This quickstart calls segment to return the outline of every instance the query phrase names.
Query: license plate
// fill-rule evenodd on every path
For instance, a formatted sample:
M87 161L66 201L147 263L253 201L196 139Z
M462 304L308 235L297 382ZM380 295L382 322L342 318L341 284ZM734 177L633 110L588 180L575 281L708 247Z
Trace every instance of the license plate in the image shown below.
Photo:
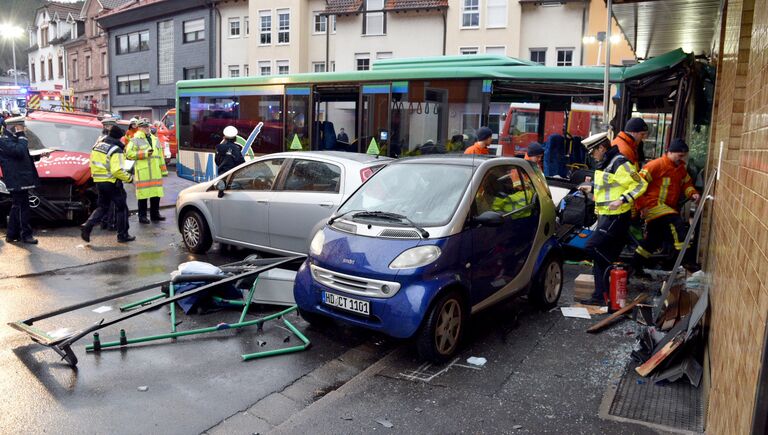
M360 314L369 315L370 311L369 302L327 292L323 292L323 302L327 305Z

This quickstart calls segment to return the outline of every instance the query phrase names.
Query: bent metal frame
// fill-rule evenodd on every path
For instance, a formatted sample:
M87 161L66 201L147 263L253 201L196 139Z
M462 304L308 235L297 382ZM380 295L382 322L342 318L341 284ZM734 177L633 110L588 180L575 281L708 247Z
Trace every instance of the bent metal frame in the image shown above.
M253 320L245 321L245 317L251 304L259 274L278 267L299 263L304 260L305 256L297 256L283 258L246 260L221 266L222 271L240 271L230 276L214 275L177 275L174 279L157 282L110 295L61 308L23 320L7 323L11 327L29 335L32 340L50 348L60 355L74 369L79 361L70 346L85 336L93 333L93 344L86 346L86 351L98 352L105 348L126 346L131 344L232 329L238 329L254 325L261 326L264 322L282 317L284 324L301 340L302 344L290 347L242 355L242 359L246 360L300 351L309 347L310 341L283 316L298 309L295 305L279 312ZM185 331L176 331L175 303L182 299L251 277L255 280L244 302L238 301L227 301L231 306L244 306L237 323L221 323L216 326ZM158 295L136 302L134 306L145 305L139 309L129 311L111 320L102 319L92 325L61 337L54 337L33 326L34 322L50 318L100 303L169 284L169 296L164 300ZM102 343L97 331L171 303L171 333L128 339L124 330L120 329L120 340ZM207 282L208 284L182 294L174 294L174 285L183 282Z

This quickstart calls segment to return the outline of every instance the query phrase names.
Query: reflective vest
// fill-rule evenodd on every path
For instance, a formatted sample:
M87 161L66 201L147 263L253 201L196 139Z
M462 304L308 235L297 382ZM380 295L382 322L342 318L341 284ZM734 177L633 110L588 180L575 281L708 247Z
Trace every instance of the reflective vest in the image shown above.
M514 192L513 194L494 198L492 205L492 210L502 213L508 213L522 208L526 206L530 203L533 196L529 190L525 189ZM531 216L532 212L532 208L529 208L524 211L511 215L511 217L517 219Z
M606 167L602 170L596 170L594 176L594 189L595 211L598 215L619 215L632 210L632 204L638 197L644 193L647 187L647 183L634 169L631 163L622 154L616 154L611 159ZM615 210L609 209L609 204L617 200L624 200L623 204Z
M678 213L677 207L682 194L689 198L697 192L684 164L676 165L665 155L646 164L640 173L649 184L645 194L637 201L636 206L641 212L647 222L666 215Z
M123 167L124 155L119 146L103 142L101 142L94 146L90 155L90 169L92 177L95 183L104 182L114 183L118 180L128 183L132 182L133 178Z
M162 178L168 174L163 153L157 145L157 140L153 135L146 136L143 131L137 131L131 139L126 147L125 154L128 159L136 161L134 168L134 184L136 187L136 193L137 199L145 199L153 197L160 197L164 196ZM151 154L149 152L150 148L153 150Z

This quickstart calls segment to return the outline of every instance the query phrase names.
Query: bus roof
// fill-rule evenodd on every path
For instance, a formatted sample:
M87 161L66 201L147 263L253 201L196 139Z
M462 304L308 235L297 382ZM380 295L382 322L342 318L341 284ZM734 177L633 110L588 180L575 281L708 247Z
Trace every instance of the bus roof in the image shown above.
M451 56L380 60L376 62L371 70L359 71L316 73L191 80L177 82L177 89L234 86L261 85L284 85L313 83L364 82L429 79L464 79L468 78L498 80L594 83L601 83L604 79L604 67L573 66L569 67L546 67L528 61L497 55L476 55L472 56ZM615 83L637 78L671 69L690 57L681 48L632 66L614 66L610 68L610 81Z

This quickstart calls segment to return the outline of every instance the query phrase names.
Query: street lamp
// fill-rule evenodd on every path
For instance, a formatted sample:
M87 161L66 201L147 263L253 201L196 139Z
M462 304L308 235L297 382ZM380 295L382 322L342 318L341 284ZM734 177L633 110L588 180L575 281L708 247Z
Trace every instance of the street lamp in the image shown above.
M590 45L598 42L598 49L597 53L595 66L599 66L602 53L603 44L606 40L606 32L601 31L594 35L588 35L583 37L582 41L584 45ZM621 35L611 35L609 40L612 45L618 44L622 39Z
M22 28L9 23L0 24L0 34L3 38L11 40L12 46L13 65L14 77L14 85L18 85L18 73L16 65L15 46L15 39L23 35L24 30Z

